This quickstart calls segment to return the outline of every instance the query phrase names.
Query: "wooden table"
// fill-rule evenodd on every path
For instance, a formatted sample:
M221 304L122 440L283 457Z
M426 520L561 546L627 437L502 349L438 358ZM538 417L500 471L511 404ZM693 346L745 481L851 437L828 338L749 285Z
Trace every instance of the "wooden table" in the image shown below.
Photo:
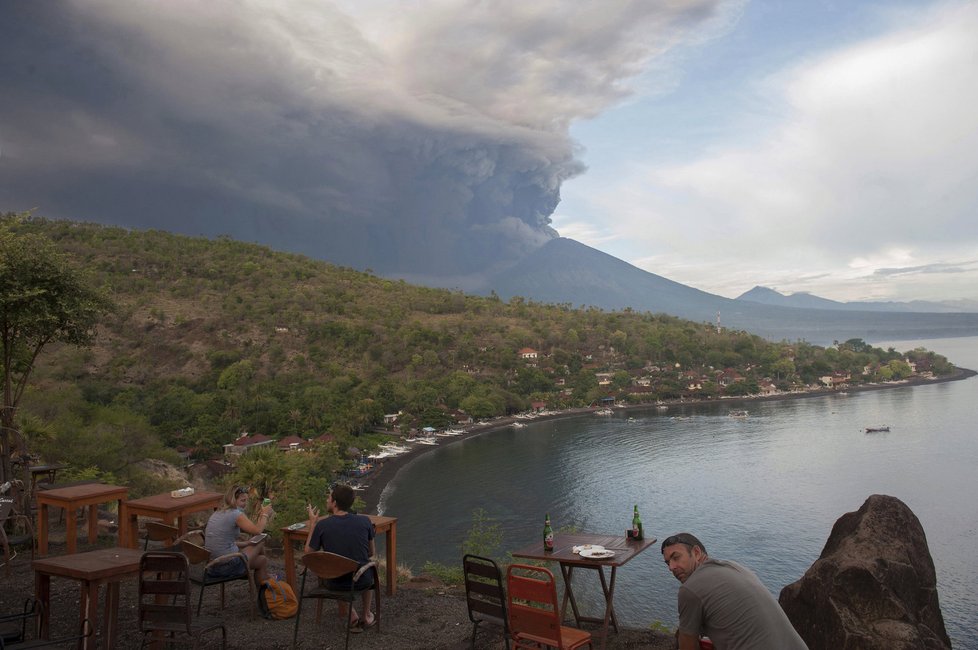
M35 573L36 599L42 604L39 626L39 638L49 639L50 611L50 579L55 576L78 580L81 586L80 621L88 619L93 629L98 629L98 597L100 585L106 585L102 630L103 648L115 648L120 581L138 575L142 551L116 547L68 555L34 560L33 565ZM82 640L81 648L96 648L97 639L94 634Z
M655 538L648 538L638 541L629 540L622 536L587 534L556 534L554 538L554 551L544 552L542 540L512 553L514 558L523 558L544 561L555 561L559 563L564 583L564 593L561 609L561 620L565 620L567 604L571 605L576 625L580 628L581 622L602 623L602 635L601 649L605 648L610 626L618 633L618 626L613 604L617 568L624 564L656 542ZM578 608L573 590L572 579L575 568L595 570L598 574L605 601L605 609L603 618L598 618L582 616ZM615 552L614 557L598 560L583 558L573 552L573 547L587 544L599 545ZM610 575L606 581L605 567L610 568Z
M39 477L45 475L48 483L54 483L58 471L62 469L66 469L69 465L61 464L42 464L28 467L31 475L31 496L36 492L36 486L39 481Z
M375 515L367 515L374 525L376 533L386 532L385 558L386 562L386 593L393 596L396 592L397 575L396 564L396 528L397 518ZM298 594L299 585L296 578L296 570L294 548L295 543L300 542L304 544L308 536L308 527L304 527L293 530L288 527L281 528L283 536L284 558L286 573L286 580Z
M143 516L158 519L169 525L176 525L180 536L187 532L187 516L193 513L209 510L216 510L222 505L223 494L216 492L199 491L189 496L176 498L167 493L123 502L120 513L120 545L138 549L138 517Z
M91 483L41 491L37 494L38 514L38 554L43 557L48 553L48 507L64 508L66 513L65 519L67 554L75 553L77 545L77 509L88 506L88 538L90 545L97 541L97 504L113 501L117 501L121 512L121 503L128 495L128 488L97 483Z

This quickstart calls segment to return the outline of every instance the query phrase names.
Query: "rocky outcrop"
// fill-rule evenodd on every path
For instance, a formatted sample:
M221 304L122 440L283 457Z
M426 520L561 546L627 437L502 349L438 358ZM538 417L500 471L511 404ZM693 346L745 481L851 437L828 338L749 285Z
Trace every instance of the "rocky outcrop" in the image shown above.
M939 604L935 570L922 526L911 510L900 500L890 496L872 495L858 511L845 514L836 522L820 557L799 581L784 587L778 601L811 650L937 650L951 648Z

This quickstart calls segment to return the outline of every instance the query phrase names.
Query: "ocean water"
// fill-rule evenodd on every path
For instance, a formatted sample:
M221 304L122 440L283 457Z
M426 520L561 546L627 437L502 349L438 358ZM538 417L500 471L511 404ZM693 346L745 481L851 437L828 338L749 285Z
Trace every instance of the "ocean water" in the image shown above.
M383 492L380 509L398 519L398 560L418 570L427 559L453 565L461 561L460 545L470 528L473 510L482 508L504 531L500 556L534 541L541 535L544 517L549 512L555 526L603 533L624 531L630 522L633 505L638 504L646 533L661 539L680 530L697 534L713 557L734 559L752 568L773 593L801 577L819 555L835 521L843 514L858 509L871 494L888 494L903 500L921 520L936 567L942 611L954 648L978 650L978 425L978 377L962 381L802 399L741 404L723 403L622 412L612 417L589 416L535 423L518 430L510 428L442 446L405 466ZM619 619L629 626L645 626L657 621L675 627L677 583L653 548L619 569L615 604ZM873 344L904 350L919 346L940 352L960 366L978 370L978 337ZM578 588L595 608L600 594L588 581ZM865 426L890 424L891 432L866 434ZM748 408L748 418L730 418L729 410Z

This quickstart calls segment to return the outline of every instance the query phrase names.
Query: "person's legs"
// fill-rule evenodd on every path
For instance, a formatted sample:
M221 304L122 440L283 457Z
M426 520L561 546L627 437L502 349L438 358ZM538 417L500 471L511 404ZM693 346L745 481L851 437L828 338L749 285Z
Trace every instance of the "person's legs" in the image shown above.
M264 554L264 542L256 545L244 547L242 550L248 558L248 568L254 571L256 581L259 585L268 579L267 562L267 558Z
M361 596L362 600L362 610L364 613L363 624L368 627L372 625L375 621L375 617L371 611L371 606L373 590L371 588L363 591Z

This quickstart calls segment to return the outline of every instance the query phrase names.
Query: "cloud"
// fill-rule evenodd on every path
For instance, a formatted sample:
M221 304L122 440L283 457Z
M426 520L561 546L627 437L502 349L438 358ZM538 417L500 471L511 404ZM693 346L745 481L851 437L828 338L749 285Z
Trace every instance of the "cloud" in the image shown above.
M637 163L616 183L598 191L590 201L594 211L617 215L607 226L620 241L612 252L649 270L701 288L734 296L757 283L794 290L812 289L791 276L831 273L842 300L876 296L885 288L873 281L895 276L856 268L858 259L891 257L898 249L904 258L879 267L916 266L934 268L978 255L978 184L978 65L978 3L941 4L911 18L895 13L888 33L803 60L755 82L752 112L733 119L730 133L684 162ZM946 294L967 288L927 287ZM757 128L757 114L764 114L763 127Z
M561 184L584 171L567 128L572 121L597 114L628 96L630 80L652 60L692 35L716 13L720 0L615 0L593 6L564 2L430 0L411 3L307 0L284 2L78 0L58 3L5 3L6 36L0 43L0 86L5 90L0 116L0 200L6 210L40 206L40 214L207 235L228 234L362 268L416 277L472 275L519 258L556 235L549 218L559 200Z

